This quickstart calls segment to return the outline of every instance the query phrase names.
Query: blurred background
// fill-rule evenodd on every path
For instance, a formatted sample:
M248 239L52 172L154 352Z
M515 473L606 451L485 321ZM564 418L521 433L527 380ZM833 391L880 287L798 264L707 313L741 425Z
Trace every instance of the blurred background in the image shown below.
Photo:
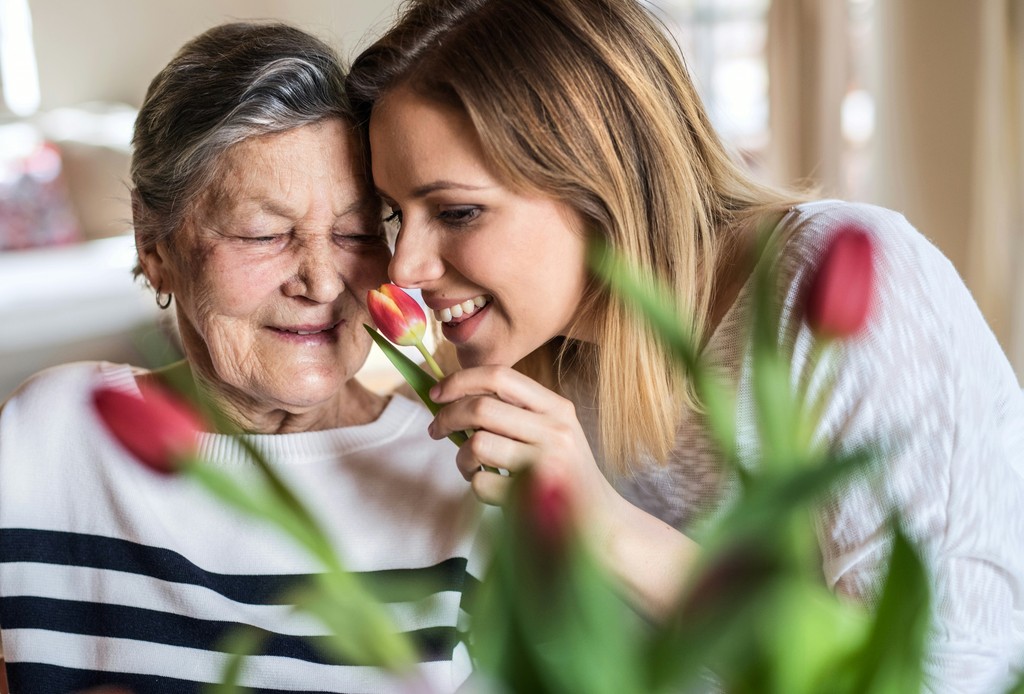
M901 211L952 260L1024 382L1024 0L659 0L649 3L677 39L718 127L739 155L766 181L814 183L824 196L877 203ZM131 125L149 81L183 42L217 22L243 18L274 18L292 22L333 43L348 60L392 20L397 0L176 0L172 3L129 0L0 0L0 401L34 370L77 359L105 359L150 364L168 357L165 328L151 294L130 278L134 258L127 188ZM376 360L366 370L369 379L381 365Z

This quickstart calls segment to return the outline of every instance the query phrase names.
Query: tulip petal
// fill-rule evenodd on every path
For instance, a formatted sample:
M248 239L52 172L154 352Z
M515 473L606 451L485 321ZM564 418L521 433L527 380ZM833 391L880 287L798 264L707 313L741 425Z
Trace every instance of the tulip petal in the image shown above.
M842 228L832 240L825 252L820 266L810 285L807 306L807 321L815 334L825 338L841 338L850 336L862 329L867 320L874 290L873 244L870 236L858 227L850 225Z
M130 453L151 470L165 474L174 473L185 459L195 452L196 436L204 427L200 418L191 408L162 388L151 385L140 385L141 397L125 391L107 387L97 388L93 393L93 404L100 418L110 432Z
M426 328L426 316L421 306L410 296L395 284L384 284L377 290L369 290L367 297L367 307L373 321L378 330L393 343L404 346L413 346L422 342Z

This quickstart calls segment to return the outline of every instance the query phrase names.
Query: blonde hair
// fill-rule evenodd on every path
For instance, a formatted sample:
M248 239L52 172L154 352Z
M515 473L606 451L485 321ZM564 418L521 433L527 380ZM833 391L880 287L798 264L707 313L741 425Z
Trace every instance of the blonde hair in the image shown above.
M349 98L364 135L375 102L400 85L464 111L473 123L493 170L512 187L542 193L569 204L583 217L589 232L598 235L643 272L673 288L676 302L692 316L692 338L701 345L709 328L716 267L735 239L734 229L791 205L795 197L757 183L732 160L713 128L676 47L649 12L633 0L417 0L408 4L396 25L355 60L347 81ZM624 471L644 452L663 463L672 449L682 409L700 407L678 367L634 309L595 283L579 312L597 325L593 344L573 343L569 351L547 344L519 365L532 375L551 364L594 380L600 410L598 418L607 469Z

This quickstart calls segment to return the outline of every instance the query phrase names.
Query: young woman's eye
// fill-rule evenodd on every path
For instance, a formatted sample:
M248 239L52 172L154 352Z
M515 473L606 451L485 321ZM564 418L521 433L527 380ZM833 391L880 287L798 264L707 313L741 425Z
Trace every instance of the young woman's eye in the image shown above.
M462 226L468 224L473 221L480 215L482 211L480 207L472 206L444 208L438 212L438 219L444 223L453 226Z
M402 214L400 209L396 208L391 208L390 213L382 220L386 224L396 224L400 225L402 220Z

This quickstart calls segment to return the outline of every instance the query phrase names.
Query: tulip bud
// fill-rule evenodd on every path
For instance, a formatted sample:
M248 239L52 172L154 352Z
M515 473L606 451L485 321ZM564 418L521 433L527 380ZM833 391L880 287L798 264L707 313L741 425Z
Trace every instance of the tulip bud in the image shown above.
M564 563L569 548L574 539L575 529L572 513L570 491L562 479L530 470L520 480L516 513L520 519L524 539L531 548L531 555L548 571Z
M806 315L808 323L815 334L826 339L849 337L862 329L868 317L874 286L873 244L869 235L856 226L848 225L839 230L825 251L820 265L810 284Z
M426 318L422 307L401 288L393 284L384 284L377 290L369 290L367 298L368 310L375 325L386 338L395 344L405 346L414 346L422 343L426 328Z
M174 473L185 460L195 454L196 436L204 427L201 419L190 407L162 388L152 385L140 385L141 398L133 394L107 387L98 388L93 393L93 405L108 430L130 453L151 470L165 474Z
M567 490L561 482L537 474L532 481L529 497L531 504L533 526L537 539L548 548L555 550L565 547L572 532L572 524L569 495Z

